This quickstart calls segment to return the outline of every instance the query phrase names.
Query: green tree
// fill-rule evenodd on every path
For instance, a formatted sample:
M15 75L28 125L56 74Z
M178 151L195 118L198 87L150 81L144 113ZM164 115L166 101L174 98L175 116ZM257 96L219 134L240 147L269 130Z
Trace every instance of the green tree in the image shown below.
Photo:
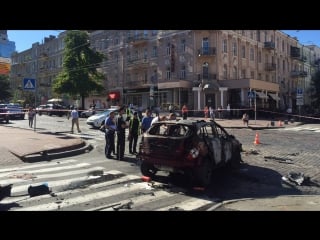
M320 102L320 71L318 71L312 76L311 81L311 86L310 90L311 106L315 109L319 110Z
M105 77L103 73L96 71L100 64L105 58L103 54L95 51L90 48L89 35L86 31L75 30L73 31L68 31L64 41L65 44L63 64L63 69L58 75L53 83L53 92L60 94L68 94L75 98L75 97L80 95L82 99L82 109L84 106L84 98L89 96L93 92L101 93L104 89L102 81Z
M4 75L0 74L0 101L8 101L12 96L12 94L10 90L10 86L9 77L6 75Z

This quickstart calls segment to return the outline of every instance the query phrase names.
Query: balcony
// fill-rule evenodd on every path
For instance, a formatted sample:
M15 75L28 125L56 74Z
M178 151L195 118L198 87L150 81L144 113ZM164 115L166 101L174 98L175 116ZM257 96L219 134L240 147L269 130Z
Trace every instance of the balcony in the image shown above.
M271 41L269 42L264 42L264 48L268 49L269 50L274 50L275 48L275 43Z
M276 64L272 63L266 63L265 66L265 70L268 71L275 71L276 69Z
M127 39L127 43L129 43L133 45L137 45L146 43L149 39L148 36L147 36L143 34L139 34L137 35L128 37Z
M300 48L291 46L290 49L290 55L292 58L299 59L301 58Z
M217 79L217 75L215 74L197 74L196 80L201 83L204 84L211 82L212 80L216 80Z
M309 74L305 71L291 71L291 77L295 77L293 78L300 77L307 77L308 75Z
M137 58L135 59L131 59L127 61L127 67L130 68L145 68L149 66L149 60L146 58Z
M204 47L206 48L202 48L198 49L198 56L201 57L212 56L216 55L216 48L214 47Z

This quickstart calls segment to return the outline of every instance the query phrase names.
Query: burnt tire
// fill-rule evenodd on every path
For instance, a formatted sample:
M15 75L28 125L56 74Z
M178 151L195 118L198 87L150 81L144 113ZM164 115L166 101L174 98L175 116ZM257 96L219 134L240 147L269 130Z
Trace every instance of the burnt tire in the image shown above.
M202 161L201 165L197 167L197 168L195 171L195 180L197 184L199 184L204 187L208 186L211 182L212 178L213 167L211 159L209 157L205 157Z
M240 168L240 165L242 161L241 154L241 149L242 148L238 147L236 148L235 148L232 154L232 158L230 162L228 163L228 167L232 169L236 169Z
M143 160L140 166L140 168L142 175L150 177L154 177L157 172L157 170L152 164L144 162Z

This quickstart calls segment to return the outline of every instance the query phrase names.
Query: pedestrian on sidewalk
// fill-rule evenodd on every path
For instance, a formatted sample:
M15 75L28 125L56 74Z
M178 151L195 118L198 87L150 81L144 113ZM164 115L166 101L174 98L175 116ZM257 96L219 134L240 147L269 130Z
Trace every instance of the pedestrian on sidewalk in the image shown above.
M242 117L243 123L243 124L248 126L249 120L249 115L245 112Z
M29 107L28 113L29 127L32 128L33 127L33 123L34 117L36 113L32 107Z
M73 107L71 113L71 122L72 120L71 132L74 133L74 125L76 125L78 132L79 133L81 133L81 131L79 127L79 115L76 107Z

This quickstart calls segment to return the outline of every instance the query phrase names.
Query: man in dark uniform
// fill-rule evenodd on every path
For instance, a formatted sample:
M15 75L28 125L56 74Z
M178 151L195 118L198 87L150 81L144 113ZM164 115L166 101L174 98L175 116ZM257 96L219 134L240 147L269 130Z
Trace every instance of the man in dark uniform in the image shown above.
M127 119L123 119L123 116L125 108L123 107L122 106L119 110L119 114L116 121L117 129L117 158L118 160L122 160L124 159L125 145L125 130L127 127L127 125L125 121Z
M105 123L105 138L106 142L105 149L105 154L107 158L112 159L111 153L115 151L115 145L114 141L116 128L116 125L114 117L115 117L115 112L111 112L109 116L106 118Z

